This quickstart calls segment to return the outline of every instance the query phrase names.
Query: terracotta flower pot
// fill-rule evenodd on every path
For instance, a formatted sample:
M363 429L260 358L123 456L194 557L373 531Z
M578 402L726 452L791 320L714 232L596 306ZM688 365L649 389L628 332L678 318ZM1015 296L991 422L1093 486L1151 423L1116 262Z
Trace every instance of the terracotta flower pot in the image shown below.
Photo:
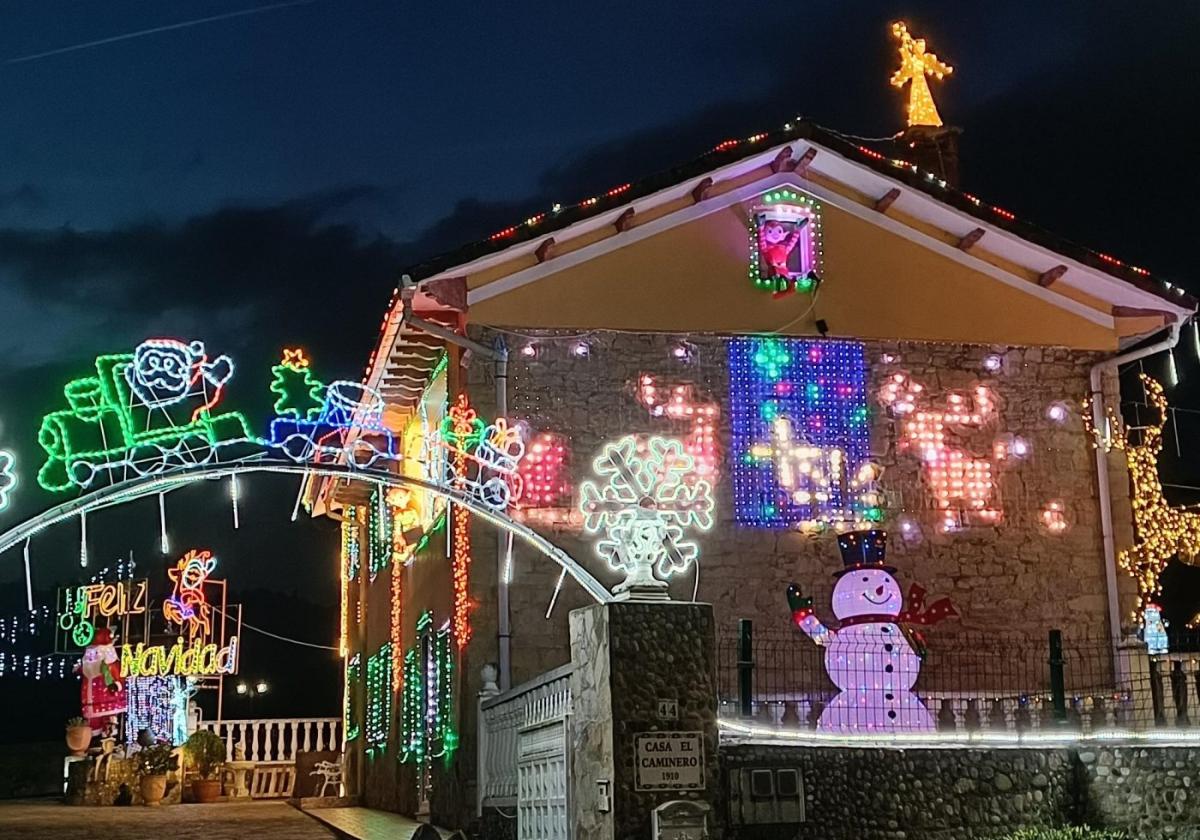
M71 755L76 756L80 756L85 755L90 745L92 738L92 731L90 725L83 725L79 726L66 727L66 743Z
M193 798L196 803L210 803L218 801L221 791L221 783L219 779L194 779L192 782L192 788Z
M140 778L140 791L144 806L158 806L165 794L167 780L165 775L145 775Z

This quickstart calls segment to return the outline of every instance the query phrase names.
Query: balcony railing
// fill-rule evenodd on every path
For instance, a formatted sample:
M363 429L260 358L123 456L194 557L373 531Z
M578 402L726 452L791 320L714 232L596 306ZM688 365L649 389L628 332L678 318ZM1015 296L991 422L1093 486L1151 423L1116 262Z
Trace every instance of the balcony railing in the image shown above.
M235 746L241 745L245 754L245 760L262 763L271 762L293 762L300 751L342 750L342 718L302 718L298 719L261 719L202 721L199 727L213 731L225 741L227 757L232 760L235 754Z

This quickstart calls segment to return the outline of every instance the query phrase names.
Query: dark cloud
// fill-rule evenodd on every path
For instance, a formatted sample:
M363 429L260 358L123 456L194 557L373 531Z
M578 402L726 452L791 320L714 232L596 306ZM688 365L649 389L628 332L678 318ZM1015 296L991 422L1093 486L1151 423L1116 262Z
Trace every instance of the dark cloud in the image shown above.
M47 203L46 196L42 191L30 184L26 183L9 190L0 191L0 212L12 209L19 211L34 211L43 209Z
M101 231L0 229L0 266L10 310L22 306L48 314L44 341L57 341L55 323L94 328L93 340L115 322L135 329L142 322L170 330L172 320L189 329L205 325L219 333L234 333L243 345L255 330L271 335L272 342L292 332L300 340L319 332L338 361L359 366L369 349L373 328L396 280L404 254L397 244L382 237L364 237L355 226L327 220L351 203L375 195L372 187L349 187L304 197L273 207L231 206L175 224L147 222ZM52 352L33 358L53 359ZM94 352L112 349L95 345Z

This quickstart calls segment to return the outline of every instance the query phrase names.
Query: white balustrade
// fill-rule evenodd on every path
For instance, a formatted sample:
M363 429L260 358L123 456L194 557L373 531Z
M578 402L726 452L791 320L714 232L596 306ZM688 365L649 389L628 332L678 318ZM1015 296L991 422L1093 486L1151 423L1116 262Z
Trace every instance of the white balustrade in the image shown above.
M299 719L266 719L201 721L200 728L211 730L224 740L228 759L233 760L235 747L240 744L244 750L246 761L283 763L294 762L298 751L341 750L342 718L304 718Z

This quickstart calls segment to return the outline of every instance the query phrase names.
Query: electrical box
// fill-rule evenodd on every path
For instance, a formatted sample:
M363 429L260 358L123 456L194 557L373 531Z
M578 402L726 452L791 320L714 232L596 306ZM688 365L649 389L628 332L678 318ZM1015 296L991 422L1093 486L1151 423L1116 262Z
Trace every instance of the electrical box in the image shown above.
M743 768L733 771L730 776L730 793L731 817L734 825L797 824L805 821L805 801L803 777L798 768L765 767L761 768Z

